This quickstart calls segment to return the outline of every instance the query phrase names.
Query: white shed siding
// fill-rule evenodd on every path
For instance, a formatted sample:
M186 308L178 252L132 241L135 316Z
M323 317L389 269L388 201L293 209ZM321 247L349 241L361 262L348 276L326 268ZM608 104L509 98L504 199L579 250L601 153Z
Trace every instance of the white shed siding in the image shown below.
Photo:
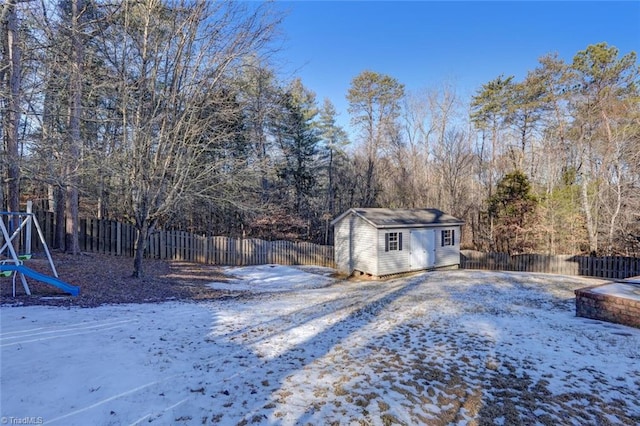
M409 233L407 229L380 229L378 232L377 244L378 258L378 266L376 276L392 274L405 272L409 270L409 257L410 251L408 250L409 246ZM385 252L385 234L391 232L397 232L402 235L402 250L391 251Z
M381 276L406 272L416 270L459 265L461 259L459 254L461 231L460 221L436 209L399 209L397 213L390 209L350 209L334 221L334 255L337 269L342 273L351 274L356 270L375 276ZM402 250L385 251L385 235L391 232L402 234ZM442 246L442 230L454 231L454 245ZM416 251L412 262L411 232L416 232L415 244L420 246L420 252ZM426 256L425 260L419 256Z
M361 271L376 276L378 275L377 250L376 246L377 240L376 236L377 234L377 229L355 215L351 215L344 221L353 223L353 231L351 235L351 242L353 249L350 255L353 267L351 271L356 270Z
M343 220L335 224L334 229L334 257L337 270L342 273L349 274L353 271L350 267L350 258L349 253L351 250L351 243L349 229L349 222L347 217L347 220Z
M436 233L435 262L435 266L438 267L457 265L460 263L460 247L461 227L458 226L448 227L439 227ZM454 245L446 246L442 246L442 230L454 230Z

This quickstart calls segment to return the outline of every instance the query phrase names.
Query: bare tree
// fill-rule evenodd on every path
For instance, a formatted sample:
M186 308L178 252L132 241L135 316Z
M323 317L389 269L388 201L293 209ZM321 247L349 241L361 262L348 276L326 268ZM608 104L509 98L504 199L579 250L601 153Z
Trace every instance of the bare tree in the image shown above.
M82 21L86 15L86 5L84 0L71 0L70 23L68 30L70 35L71 56L69 63L70 67L69 80L69 98L67 134L68 157L66 163L66 174L67 178L66 187L66 240L65 247L67 252L78 255L80 251L78 231L79 225L79 196L77 172L82 142L80 129L82 115L84 48L82 37Z
M407 207L417 208L431 206L435 206L435 196L432 183L434 178L431 164L432 158L433 118L430 99L433 92L430 89L407 93L403 99L401 135L404 143L400 145L396 144L393 154L397 161L394 162L396 166L400 166L400 170L395 173L396 184L406 188L399 192L406 194L405 202ZM394 192L393 188L389 188L390 194L386 194L387 197L392 196Z
M453 128L446 133L435 154L435 168L440 176L440 184L444 194L442 201L441 208L457 217L463 218L467 216L472 206L471 191L471 179L473 175L473 167L476 159L471 147L469 136L462 131Z
M216 128L214 110L224 111L232 105L215 105L214 94L225 87L226 77L231 70L242 65L242 59L266 46L278 21L271 18L264 7L248 8L247 4L237 2L179 1L169 3L156 0L146 0L142 2L124 2L120 18L124 38L114 45L113 57L117 59L120 88L120 108L123 132L119 174L124 177L125 203L137 228L133 277L143 276L143 259L148 237L161 219L170 218L185 200L203 197L230 197L245 176L238 176L234 179L224 174L212 153L232 136L222 128Z
M6 182L7 210L15 212L19 211L20 184L19 143L19 127L21 118L22 70L22 49L18 24L17 4L22 1L16 0L8 0L1 6L2 42L2 61L0 65L0 81L2 85L2 114L3 136L5 152L6 178Z
M573 107L574 119L573 128L576 142L581 151L581 162L579 173L581 188L581 200L586 220L590 252L595 253L599 251L599 237L602 218L608 223L608 238L611 242L623 201L622 184L624 165L623 148L630 140L618 136L625 133L617 130L624 121L624 111L637 112L638 82L640 68L636 64L636 55L632 52L618 59L618 50L603 43L589 46L574 57L572 68L575 77ZM602 191L608 191L610 195L603 203ZM613 250L610 244L607 251Z

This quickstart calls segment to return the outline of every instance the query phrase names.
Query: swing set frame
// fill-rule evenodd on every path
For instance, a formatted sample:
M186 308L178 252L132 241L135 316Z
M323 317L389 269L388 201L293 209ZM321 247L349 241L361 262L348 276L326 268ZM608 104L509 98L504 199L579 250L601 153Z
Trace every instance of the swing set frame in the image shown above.
M32 228L35 227L40 241L43 247L53 274L58 279L58 274L54 264L43 233L35 215L32 211L32 201L27 201L27 212L0 212L0 229L4 242L0 249L0 256L4 254L6 258L0 261L0 269L3 274L8 272L13 274L13 298L16 294L16 276L19 275L24 289L27 295L32 295L24 274L19 267L27 260L32 257ZM18 254L13 241L24 231L25 235L24 244L24 254ZM10 234L5 221L9 224L14 223L17 218L17 225L14 231ZM6 265L6 269L1 268Z

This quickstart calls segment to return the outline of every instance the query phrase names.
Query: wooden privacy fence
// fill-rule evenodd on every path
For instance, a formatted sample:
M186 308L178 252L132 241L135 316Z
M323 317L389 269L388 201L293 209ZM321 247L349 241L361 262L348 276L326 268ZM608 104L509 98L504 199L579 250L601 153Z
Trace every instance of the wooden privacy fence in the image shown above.
M206 236L180 231L159 230L150 235L145 256L149 258L186 261L220 265L255 265L272 263L286 265L313 265L335 267L333 250L333 246L324 246L306 242L270 241L255 239L232 238L221 236ZM79 227L79 241L81 251L126 256L134 256L135 229L133 225L109 220L91 219L81 219ZM48 244L51 245L54 238L54 224L53 213L38 213L38 219ZM35 250L40 249L35 245Z
M306 242L270 241L255 239L232 238L221 236L203 236L181 231L170 231L160 230L152 234L149 238L146 257L159 259L178 260L210 264L235 266L265 264L300 265L317 265L335 268L333 246L324 246ZM529 272L535 272L619 279L640 275L640 259L614 256L598 257L563 255L524 254L511 256L505 253L485 253L464 249L461 253L461 268ZM89 219L81 219L79 226L79 241L81 251L126 256L134 256L135 229L133 225L109 220ZM37 217L47 242L51 247L54 237L54 218L52 213L37 212ZM39 241L36 237L33 241L34 249L39 251Z
M577 275L606 278L619 279L640 275L640 258L635 258L616 256L604 256L600 257L565 255L523 254L511 256L505 253L485 253L468 250L461 250L461 268L468 269L494 270L528 272L537 272L570 275Z
M306 242L270 241L255 239L232 238L221 236L206 237L179 231L160 231L151 235L147 252L147 257L160 259L181 260L210 264L223 265L251 265L270 264L293 265L315 265L331 267L335 267L332 246L324 246Z

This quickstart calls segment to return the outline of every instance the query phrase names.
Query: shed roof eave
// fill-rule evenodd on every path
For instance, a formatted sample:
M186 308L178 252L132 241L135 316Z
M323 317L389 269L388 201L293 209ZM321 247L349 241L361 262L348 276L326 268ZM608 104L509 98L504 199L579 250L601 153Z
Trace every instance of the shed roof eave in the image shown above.
M353 213L355 212L353 208L350 208L343 213L341 214L332 221L330 223L331 226L333 226L345 217L351 213Z
M380 229L395 229L418 228L442 228L452 226L460 226L464 225L464 222L457 222L453 223L440 223L418 224L403 225L401 224L379 225L372 224L375 228Z
M450 216L449 219L452 222L420 222L416 221L414 222L408 221L408 223L402 223L402 221L392 221L392 223L381 223L377 220L373 220L361 211L368 209L359 209L351 208L346 211L330 222L331 226L335 226L340 221L352 214L361 219L371 226L377 229L396 229L436 227L457 226L462 226L466 222Z

